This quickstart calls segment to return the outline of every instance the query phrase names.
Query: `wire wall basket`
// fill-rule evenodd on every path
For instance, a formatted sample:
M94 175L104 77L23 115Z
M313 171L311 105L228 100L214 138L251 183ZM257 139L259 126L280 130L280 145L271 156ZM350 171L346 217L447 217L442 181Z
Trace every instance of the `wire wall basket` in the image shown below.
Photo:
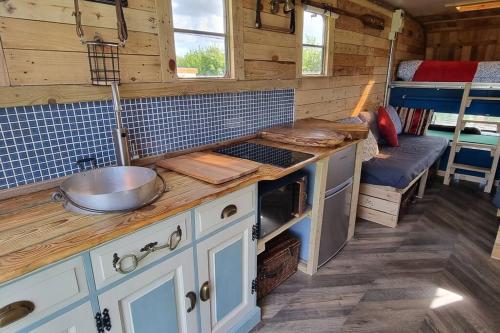
M79 9L79 0L74 0L75 11L73 13L76 23L76 31L81 43L87 46L87 52L91 77L91 84L99 86L109 86L114 83L120 83L120 71L119 48L124 46L128 36L127 28L123 12L122 1L115 1L117 20L118 39L120 43L109 42L105 42L97 33L93 40L86 40L81 21L81 13Z
M87 41L86 43L92 84L102 86L108 86L115 82L120 83L120 73L119 50L119 43L108 43L97 39L95 42Z

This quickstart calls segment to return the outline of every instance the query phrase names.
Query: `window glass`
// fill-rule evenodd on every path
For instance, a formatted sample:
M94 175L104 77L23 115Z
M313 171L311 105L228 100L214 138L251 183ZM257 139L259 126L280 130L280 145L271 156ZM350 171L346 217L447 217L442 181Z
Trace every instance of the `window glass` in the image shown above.
M174 37L178 77L185 78L222 77L226 76L228 72L227 59L228 58L227 49L226 12L226 0L172 0L173 23L174 29Z
M324 74L325 62L326 36L326 20L324 16L306 11L304 13L303 43L302 66L302 73L305 75L319 75Z
M432 124L435 125L451 126L455 127L457 123L458 119L458 114L443 113L439 113L435 112L433 117ZM480 129L482 134L487 135L497 135L496 130L496 124L481 124L475 123L469 122L471 123L466 123L466 127L474 127ZM466 120L485 121L500 121L500 117L484 116L467 115L463 118Z

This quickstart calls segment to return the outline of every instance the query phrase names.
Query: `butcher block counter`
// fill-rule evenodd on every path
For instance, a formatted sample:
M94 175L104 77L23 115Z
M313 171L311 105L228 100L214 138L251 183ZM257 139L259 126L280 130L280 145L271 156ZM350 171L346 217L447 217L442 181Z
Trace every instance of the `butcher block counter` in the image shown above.
M170 171L159 170L169 186L169 191L153 204L133 212L115 214L93 215L82 215L66 211L60 203L51 202L51 194L54 190L46 190L0 201L0 283L8 281L47 265L69 257L164 219L262 180L275 180L332 154L350 145L357 144L359 140L346 141L336 148L304 147L278 143L254 138L251 142L304 152L314 156L309 159L286 169L268 165L262 165L257 172L220 185L214 185Z

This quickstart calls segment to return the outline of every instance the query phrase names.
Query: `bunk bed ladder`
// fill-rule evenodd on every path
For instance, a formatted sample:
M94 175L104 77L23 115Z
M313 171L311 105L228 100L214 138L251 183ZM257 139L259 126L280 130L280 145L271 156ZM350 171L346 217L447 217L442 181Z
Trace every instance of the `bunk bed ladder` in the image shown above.
M451 147L445 175L444 180L444 185L449 185L451 177L455 173L457 169L468 170L484 174L484 177L486 184L484 191L490 193L494 184L496 171L500 156L500 140L498 140L496 145L483 144L464 142L460 141L460 133L465 127L466 123L480 123L495 124L499 133L500 133L500 122L488 121L482 121L466 120L464 119L467 108L469 107L474 100L500 100L500 98L492 97L470 97L471 83L465 83L464 92L462 97L460 109ZM490 151L493 158L493 160L491 168L486 168L463 164L455 163L456 154L464 147L471 149L486 150Z

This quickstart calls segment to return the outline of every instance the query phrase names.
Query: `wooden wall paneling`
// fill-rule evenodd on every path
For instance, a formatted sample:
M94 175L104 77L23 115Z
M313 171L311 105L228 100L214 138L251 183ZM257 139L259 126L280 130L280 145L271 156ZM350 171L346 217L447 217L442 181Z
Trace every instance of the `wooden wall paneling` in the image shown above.
M427 38L426 53L426 59L433 60L460 60L489 61L500 60L500 33L500 12L495 11L493 15L486 15L486 13L472 17L461 15L447 15L428 17L422 18L426 31Z
M301 79L302 75L303 48L302 46L303 40L304 18L304 13L302 3L296 3L296 26L295 39L295 43L294 48L295 46L297 56L296 57L296 77Z
M172 81L176 78L176 59L174 42L173 37L174 36L172 14L171 1L160 0L156 0L156 14L158 18L158 39L161 63L161 81L165 82Z
M324 119L333 120L354 115L364 110L374 109L382 102L383 98L388 58L389 43L388 36L392 16L392 12L385 10L362 1L339 0L336 5L341 9L360 14L370 14L385 18L386 27L383 31L370 28L364 26L361 21L353 17L342 15L335 21L334 37L328 50L333 54L332 61L332 68L329 78L301 78L296 94L296 118L314 117Z
M364 100L367 108L379 100L379 85L384 83L388 43L387 39L388 29L382 31L364 27L357 19L343 16L332 24L334 33L329 36L327 77L296 80L301 75L302 31L301 3L297 3L296 35L255 29L255 0L231 1L230 13L233 23L230 30L232 45L232 76L237 80L178 80L168 66L169 60L175 58L169 1L151 0L129 0L129 7L124 10L129 30L129 39L125 48L120 49L123 84L122 97L139 97L300 87L297 91L297 118L309 115L331 119L351 114L360 105L360 100ZM0 93L0 103L7 106L37 104L52 102L70 102L109 99L109 89L105 87L95 87L88 85L89 75L85 46L81 45L74 31L73 0L50 0L35 2L28 0L4 0L0 6L0 37L4 44L6 64L13 87L1 88ZM82 17L87 38L91 38L97 32L107 40L116 41L116 20L113 6L81 1ZM388 23L390 16L387 11L364 0L324 0L340 8L361 14L367 13L384 17ZM269 1L263 1L264 8L262 16L263 23L287 29L289 25L289 17L281 12L277 15L270 14ZM499 51L491 47L484 49L484 53L490 55ZM410 46L401 52L412 53Z
M6 62L4 53L3 44L1 38L0 39L0 86L8 86L10 85L10 81Z
M244 34L243 30L244 20L243 3L238 0L230 0L230 7L229 15L230 19L229 38L231 57L231 77L237 80L244 80Z
M296 70L295 63L289 62L261 61L245 60L244 67L245 65L245 79L250 80L264 80L268 79L279 80L286 80L295 79Z
M74 0L46 0L42 1L22 0L5 0L0 7L0 16L7 17L31 20L52 22L74 24L75 19L72 15L74 8ZM116 29L116 12L114 6L102 4L98 4L86 1L80 1L80 10L82 13L82 24L84 25ZM124 13L129 31L139 31L153 33L157 33L157 21L155 13L148 11L131 8L124 8Z
M138 98L145 97L191 95L201 94L264 90L283 89L293 89L297 87L297 83L295 79L291 80L265 80L243 81L227 80L223 79L213 80L206 79L195 83L187 81L179 81L164 83L125 83L120 86L121 98ZM69 103L77 101L84 101L107 100L111 99L111 88L103 86L79 85L44 85L42 86L28 86L2 87L0 90L0 102L2 107L60 103Z
M326 75L329 76L333 75L334 64L335 36L335 27L336 23L334 18L332 17L327 17L327 45L328 47L326 51Z
M81 43L76 34L74 24L63 24L51 22L38 21L0 17L0 34L2 37L3 44L6 49L47 50L73 52L87 52L86 46ZM120 54L160 55L160 54L157 34L129 31L129 37L124 48L120 48ZM106 41L117 41L117 34L116 29L101 28L88 26L83 26L85 33L91 39L97 32Z
M88 59L86 53L30 50L5 49L6 60L12 85L33 85L56 84L86 84L90 83L90 76L88 66ZM120 63L121 81L125 83L138 82L160 82L160 60L158 56L126 55L120 55Z

